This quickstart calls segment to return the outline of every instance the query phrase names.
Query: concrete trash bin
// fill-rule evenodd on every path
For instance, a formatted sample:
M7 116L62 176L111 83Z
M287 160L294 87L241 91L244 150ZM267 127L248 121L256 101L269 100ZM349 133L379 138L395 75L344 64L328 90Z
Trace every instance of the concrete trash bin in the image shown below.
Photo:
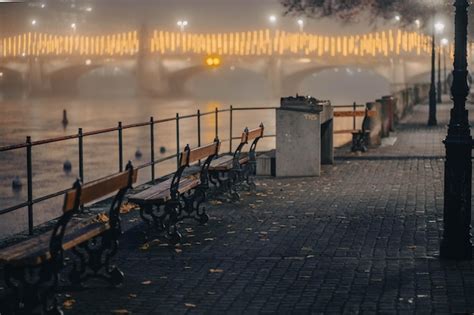
M329 101L320 101L311 97L296 97L281 98L281 106L276 111L276 176L281 177L289 177L320 176L321 164L332 164L333 160L333 113L331 105Z

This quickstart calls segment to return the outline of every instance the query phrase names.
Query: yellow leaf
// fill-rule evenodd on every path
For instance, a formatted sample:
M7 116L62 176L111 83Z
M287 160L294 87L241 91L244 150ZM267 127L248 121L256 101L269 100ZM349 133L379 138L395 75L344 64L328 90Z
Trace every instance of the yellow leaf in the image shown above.
M110 311L113 313L111 314L130 314L130 312L128 310L124 309L118 309Z
M63 307L66 309L72 309L72 307L75 303L76 301L73 299L68 299L63 302Z
M97 215L97 220L100 222L105 223L109 222L109 218L107 214L103 213L101 213Z
M221 269L212 269L212 267L209 271L211 272L209 273L223 273L223 270Z
M197 306L195 304L189 303L185 303L184 305L189 308L194 308Z
M129 294L129 298L136 298L137 296L137 294L131 294L133 293Z
M138 207L136 206L138 205L131 203L127 202L123 204L122 205L120 208L120 213L123 214L129 213L132 210Z
M145 251L149 249L150 248L150 244L148 243L144 243L143 245L139 247L139 249Z

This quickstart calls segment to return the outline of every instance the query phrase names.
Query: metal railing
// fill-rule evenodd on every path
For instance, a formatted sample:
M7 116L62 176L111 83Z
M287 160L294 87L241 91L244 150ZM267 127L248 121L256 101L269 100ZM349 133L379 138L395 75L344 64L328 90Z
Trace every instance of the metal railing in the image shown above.
M23 143L0 147L0 153L15 150L26 149L26 154L27 200L5 208L0 208L0 216L22 208L28 207L28 232L31 236L34 231L34 205L41 202L60 196L67 192L70 188L63 189L37 198L33 198L33 173L32 160L33 162L32 148L38 146L57 142L78 139L78 162L79 166L78 175L81 180L84 180L84 138L102 134L117 132L118 146L118 169L120 173L124 169L123 148L123 136L124 130L141 127L149 126L150 150L150 162L136 166L137 169L142 169L150 167L151 182L156 179L155 166L156 165L175 158L179 167L179 154L181 149L180 136L180 122L185 120L194 118L197 119L197 145L201 146L201 118L210 115L214 115L215 124L214 129L215 137L218 138L219 134L219 114L229 112L229 133L228 138L220 139L223 142L229 142L229 152L232 152L233 144L233 140L241 138L239 137L234 137L232 132L233 128L233 112L238 111L274 110L278 107L235 107L231 106L227 109L220 109L216 108L212 111L202 113L198 109L196 114L184 115L180 116L177 112L175 117L157 120L152 117L146 122L124 125L119 121L116 127L84 132L81 127L76 134L35 141L29 136L26 137L26 141ZM155 126L160 124L175 121L176 135L176 153L159 159L155 159ZM264 137L275 137L274 133Z

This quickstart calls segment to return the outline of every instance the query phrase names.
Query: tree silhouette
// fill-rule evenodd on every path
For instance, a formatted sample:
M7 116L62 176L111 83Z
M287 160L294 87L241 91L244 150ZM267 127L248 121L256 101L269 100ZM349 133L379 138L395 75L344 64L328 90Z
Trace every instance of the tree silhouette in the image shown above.
M452 1L446 0L349 0L279 0L284 7L286 15L306 16L311 18L332 17L338 18L344 22L352 22L363 12L369 13L374 23L379 17L387 20L392 19L398 16L402 25L409 25L418 20L421 25L426 25L427 21L430 21L435 14L450 14L453 10L452 5Z

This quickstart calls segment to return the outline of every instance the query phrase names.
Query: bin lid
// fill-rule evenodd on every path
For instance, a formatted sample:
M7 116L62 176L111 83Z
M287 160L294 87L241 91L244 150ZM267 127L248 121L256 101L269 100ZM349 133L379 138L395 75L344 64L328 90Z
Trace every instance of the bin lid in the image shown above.
M330 101L319 100L313 97L309 96L302 96L296 95L296 97L291 96L289 97L285 97L281 98L280 109L285 110L306 112L313 113L318 113L322 112L325 106L331 106Z

